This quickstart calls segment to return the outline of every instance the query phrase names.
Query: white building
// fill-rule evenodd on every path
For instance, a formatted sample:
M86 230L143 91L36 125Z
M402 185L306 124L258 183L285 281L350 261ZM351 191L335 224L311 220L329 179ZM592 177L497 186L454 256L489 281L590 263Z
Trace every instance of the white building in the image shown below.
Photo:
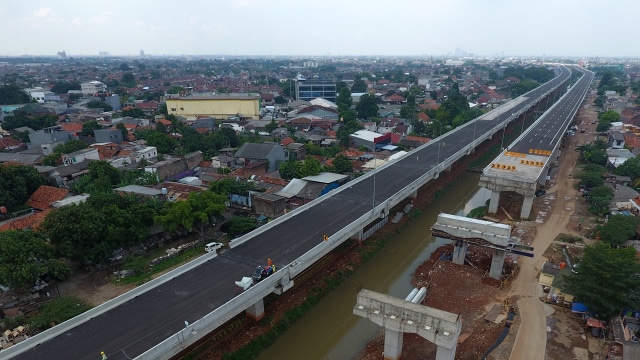
M62 155L62 159L65 166L68 166L74 164L79 163L87 159L100 160L98 149L94 148L90 148L81 150L68 154Z
M143 159L149 159L157 157L158 153L157 152L157 148L152 146L148 146L144 148L143 149L132 152L130 156L131 160L136 163L140 162Z
M37 88L28 89L24 89L25 92L29 95L31 99L35 100L39 103L44 103L45 101L45 97L47 96L51 96L55 95L54 93L47 89L45 89L41 87L35 87Z
M107 86L103 83L99 81L89 81L91 82L82 83L81 86L81 90L83 95L90 95L95 94L101 92L106 92L107 88Z

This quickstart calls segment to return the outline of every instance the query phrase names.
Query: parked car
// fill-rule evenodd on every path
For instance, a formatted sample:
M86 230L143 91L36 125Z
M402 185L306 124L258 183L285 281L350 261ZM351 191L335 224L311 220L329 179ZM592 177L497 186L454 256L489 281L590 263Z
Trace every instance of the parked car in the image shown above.
M205 245L205 251L208 252L212 252L217 251L217 250L222 248L223 246L223 244L218 242L212 242Z

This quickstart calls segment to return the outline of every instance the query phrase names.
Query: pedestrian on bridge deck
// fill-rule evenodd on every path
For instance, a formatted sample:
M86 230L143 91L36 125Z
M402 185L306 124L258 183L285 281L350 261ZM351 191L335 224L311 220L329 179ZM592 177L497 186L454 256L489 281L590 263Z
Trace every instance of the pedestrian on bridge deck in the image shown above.
M101 351L101 360L107 360L107 357L104 351Z

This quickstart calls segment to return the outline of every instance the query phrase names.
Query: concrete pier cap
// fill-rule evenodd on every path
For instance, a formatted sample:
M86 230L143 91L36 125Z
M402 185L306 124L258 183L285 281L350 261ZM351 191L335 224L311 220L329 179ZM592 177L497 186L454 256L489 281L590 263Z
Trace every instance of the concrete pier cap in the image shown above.
M354 314L368 319L385 328L384 359L399 360L402 352L402 333L406 332L417 334L438 346L436 360L453 360L462 326L461 314L456 314L410 302L405 300L365 289L361 289L357 296L357 302L353 309Z

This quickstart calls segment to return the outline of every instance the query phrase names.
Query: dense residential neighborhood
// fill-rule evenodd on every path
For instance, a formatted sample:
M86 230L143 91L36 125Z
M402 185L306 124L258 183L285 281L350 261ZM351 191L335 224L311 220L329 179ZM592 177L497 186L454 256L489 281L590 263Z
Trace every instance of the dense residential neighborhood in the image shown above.
M0 286L27 294L29 301L54 297L52 284L67 279L75 269L113 269L142 277L174 257L211 239L224 244L300 207L462 125L554 78L554 65L537 60L518 59L301 58L125 57L68 58L60 55L56 58L5 58L0 64ZM597 72L598 82L593 89L599 118L576 124L564 134L564 144L581 155L575 176L593 218L590 237L599 241L578 255L584 265L548 262L541 270L539 281L547 302L560 306L590 308L594 321L620 320L629 342L638 341L640 300L637 295L638 275L640 196L640 70L638 64L593 63L578 59L574 63ZM616 296L592 298L585 275L603 252L625 264L628 276L616 283ZM144 257L154 250L172 244L178 239L189 239L188 246L152 260ZM587 138L587 144L573 143L577 133ZM13 344L6 335L2 344ZM37 331L49 326L42 322Z

